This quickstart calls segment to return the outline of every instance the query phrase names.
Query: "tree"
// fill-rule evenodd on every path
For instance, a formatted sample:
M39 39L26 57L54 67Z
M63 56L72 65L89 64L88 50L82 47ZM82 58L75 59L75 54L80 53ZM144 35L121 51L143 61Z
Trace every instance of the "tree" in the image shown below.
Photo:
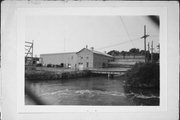
M139 53L139 49L137 48L133 48L129 50L129 53L134 55L134 58L136 54L137 56Z
M160 53L160 44L159 45L158 43L157 48Z
M129 50L130 53L135 54L139 54L139 51L141 51L137 48L133 48Z
M153 53L153 62L158 62L159 60L159 53Z
M145 51L143 50L141 50L140 53L140 55L145 55Z
M116 50L112 50L107 53L108 54L113 56L117 56L120 55L120 52Z
M126 51L121 51L121 53L119 54L123 55L123 57L124 59L127 53Z

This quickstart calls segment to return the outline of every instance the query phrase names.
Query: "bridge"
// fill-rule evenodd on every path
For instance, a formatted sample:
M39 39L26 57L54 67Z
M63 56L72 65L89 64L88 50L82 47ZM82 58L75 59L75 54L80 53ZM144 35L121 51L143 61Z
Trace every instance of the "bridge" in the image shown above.
M93 73L100 74L104 74L108 75L108 79L109 77L113 77L115 75L122 75L126 73L130 68L101 68L99 69L92 69L90 70L92 74Z

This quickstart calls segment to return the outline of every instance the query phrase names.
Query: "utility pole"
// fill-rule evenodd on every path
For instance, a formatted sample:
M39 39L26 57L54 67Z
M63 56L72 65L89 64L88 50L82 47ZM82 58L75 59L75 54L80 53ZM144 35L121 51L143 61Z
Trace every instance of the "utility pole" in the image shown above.
M148 44L148 51L150 51L149 41Z
M157 45L158 53L160 53L160 44Z
M144 46L145 56L145 64L147 62L147 58L146 57L147 57L146 52L146 38L150 36L146 34L146 25L144 25L144 36L141 37L141 39L144 39Z
M153 62L153 42L152 40L151 49L151 62Z
M150 46L148 41L148 61L149 63L149 59L150 51Z

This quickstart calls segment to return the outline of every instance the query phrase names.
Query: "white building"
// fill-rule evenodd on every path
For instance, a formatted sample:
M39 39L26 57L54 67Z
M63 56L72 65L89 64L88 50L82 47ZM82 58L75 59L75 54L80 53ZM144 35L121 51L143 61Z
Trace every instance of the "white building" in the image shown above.
M42 64L47 65L47 64L60 65L63 67L79 68L80 69L96 68L107 67L109 62L113 60L114 59L113 56L109 55L105 53L99 52L92 49L91 50L87 48L83 48L78 52L65 53L47 54L41 54L40 56L42 59Z

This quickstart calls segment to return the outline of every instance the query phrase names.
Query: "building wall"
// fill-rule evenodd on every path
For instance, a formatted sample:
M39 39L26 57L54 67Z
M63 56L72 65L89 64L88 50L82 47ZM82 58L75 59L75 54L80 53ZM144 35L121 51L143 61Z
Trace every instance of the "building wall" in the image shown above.
M61 53L57 54L41 54L40 56L42 59L42 64L46 64L44 65L50 64L59 65L63 64L65 68L66 67L71 66L73 68L75 68L77 65L77 57L76 53Z
M93 67L96 68L107 67L108 66L108 62L112 61L114 59L111 57L106 56L102 55L93 53L95 54L93 55L94 57L93 56L94 60Z
M112 61L113 59L114 58L103 55L95 53L94 52L87 49L82 49L82 50L76 53L66 53L50 54L41 54L40 56L42 60L42 62L41 63L45 65L51 64L55 65L59 65L64 64L64 67L68 67L69 64L72 68L76 68L81 70L85 69L94 68L99 68L106 67L108 66L108 62Z
M79 67L84 69L93 68L93 53L90 51L86 49L83 49L83 50L77 53L77 58L78 64L77 62L78 66Z

